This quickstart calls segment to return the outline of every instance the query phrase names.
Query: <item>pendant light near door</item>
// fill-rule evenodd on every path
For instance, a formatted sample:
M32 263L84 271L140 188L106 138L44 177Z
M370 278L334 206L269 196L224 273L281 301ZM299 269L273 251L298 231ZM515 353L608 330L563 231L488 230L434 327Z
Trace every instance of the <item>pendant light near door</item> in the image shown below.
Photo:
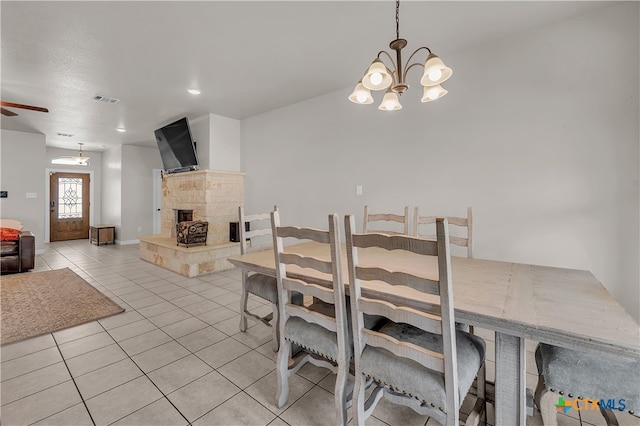
M79 154L78 156L64 156L55 158L50 162L53 164L71 165L88 166L90 158L85 156L82 149L83 143L77 143L80 145Z

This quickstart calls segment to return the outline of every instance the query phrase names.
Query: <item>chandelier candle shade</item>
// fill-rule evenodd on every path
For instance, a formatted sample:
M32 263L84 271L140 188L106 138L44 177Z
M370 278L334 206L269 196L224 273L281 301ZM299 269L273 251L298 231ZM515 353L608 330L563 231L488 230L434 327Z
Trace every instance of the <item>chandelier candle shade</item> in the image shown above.
M390 48L396 51L396 61L387 51L380 51L361 79L348 99L357 104L368 104L373 103L372 90L387 90L378 109L385 111L400 110L402 106L399 101L399 95L403 94L409 87L406 83L406 77L409 70L414 67L423 67L424 72L420 82L423 87L421 102L429 102L440 98L449 93L440 84L449 79L453 73L452 69L446 66L442 60L427 47L421 47L415 50L403 66L401 50L407 45L407 41L399 37L399 0L396 0L396 39L389 44ZM423 50L428 52L425 62L411 62L414 56ZM391 67L387 67L381 58L386 57L391 63Z

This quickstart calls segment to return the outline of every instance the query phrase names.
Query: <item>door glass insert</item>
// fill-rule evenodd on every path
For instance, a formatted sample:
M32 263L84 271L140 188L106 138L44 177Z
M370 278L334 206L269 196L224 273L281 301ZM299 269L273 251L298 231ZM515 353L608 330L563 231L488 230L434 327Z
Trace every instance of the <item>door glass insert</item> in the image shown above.
M58 219L82 218L82 207L83 203L82 196L82 178L76 178L60 177L58 180Z

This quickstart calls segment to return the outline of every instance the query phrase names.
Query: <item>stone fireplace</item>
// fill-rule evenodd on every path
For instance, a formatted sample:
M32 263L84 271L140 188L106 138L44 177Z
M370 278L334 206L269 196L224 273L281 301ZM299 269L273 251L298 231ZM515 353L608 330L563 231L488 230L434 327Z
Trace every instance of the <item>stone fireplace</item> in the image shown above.
M239 243L229 243L228 227L230 222L237 221L239 207L244 201L244 173L208 170L199 170L190 172L165 175L162 184L161 234L140 237L140 258L188 277L193 277L217 271L229 269L233 267L225 258L239 252ZM176 223L183 220L190 211L191 220L208 222L208 229L206 246L180 247L176 245Z

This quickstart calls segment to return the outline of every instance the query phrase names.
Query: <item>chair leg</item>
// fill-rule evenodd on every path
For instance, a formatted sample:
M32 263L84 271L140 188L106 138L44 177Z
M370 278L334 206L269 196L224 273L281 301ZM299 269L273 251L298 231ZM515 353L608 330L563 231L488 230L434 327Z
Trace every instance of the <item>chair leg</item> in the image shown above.
M602 407L604 406L600 405L599 404L599 408L601 413L604 418L607 425L608 426L619 426L619 424L612 410L608 410Z
M272 326L273 350L274 352L278 352L280 343L279 336L279 322L278 305L274 303L273 305L273 322Z
M242 292L240 300L240 323L239 327L241 332L245 332L247 328L247 319L246 315L248 299L248 292L246 291L245 282L246 277L243 274L242 285ZM245 272L242 273L245 274Z
M543 424L545 426L558 426L557 417L557 410L555 405L558 399L556 394L543 388L539 396L539 407L542 418Z
M475 426L479 425L484 414L485 417L484 425L487 423L486 418L487 414L486 401L486 366L483 362L477 374L476 384L477 384L476 388L477 398L473 408L466 420L465 425Z
M348 378L348 368L344 365L338 365L338 369L334 391L334 395L336 411L336 425L341 426L347 426L347 410L346 405L347 403L346 386Z
M276 407L281 408L287 403L289 391L288 385L289 367L289 358L291 351L291 343L284 338L279 347L276 364L276 370L278 382L278 385L276 397Z
M373 401L370 401L365 398L366 384L366 377L356 370L352 402L353 400L353 425L364 425L367 417L373 411L374 407L370 407L364 406L368 402L372 402L375 407L377 400ZM376 387L373 392L380 396L377 397L378 400L382 396L383 390ZM367 408L369 408L370 413L367 413Z

